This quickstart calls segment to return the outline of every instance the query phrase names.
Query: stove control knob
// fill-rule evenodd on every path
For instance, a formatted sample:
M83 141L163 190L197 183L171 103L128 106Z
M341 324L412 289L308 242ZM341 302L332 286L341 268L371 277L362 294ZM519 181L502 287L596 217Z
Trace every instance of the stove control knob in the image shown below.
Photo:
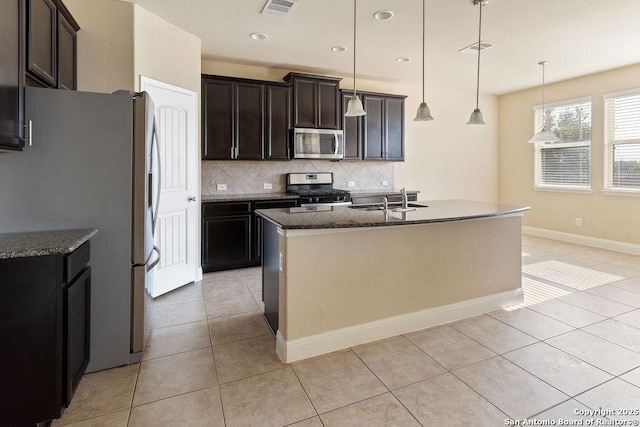
M320 202L320 198L319 197L315 197L314 201L317 203L318 202Z
M345 196L338 196L337 199L338 202L341 202L345 200Z
M313 198L312 197L308 197L307 200L310 204L311 203L313 202Z

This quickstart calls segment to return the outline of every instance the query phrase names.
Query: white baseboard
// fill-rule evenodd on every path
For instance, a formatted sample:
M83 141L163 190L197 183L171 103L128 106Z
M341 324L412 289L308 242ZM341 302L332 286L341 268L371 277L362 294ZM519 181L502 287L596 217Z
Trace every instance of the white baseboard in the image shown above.
M197 268L196 273L196 281L201 281L203 278L203 271L201 266Z
M586 236L573 234L551 230L525 226L522 227L524 234L556 240L583 245L632 254L636 255L640 255L640 245Z
M288 363L379 340L455 321L518 304L523 303L523 293L521 288L483 297L387 318L371 322L298 339L286 341L278 330L276 336L276 352L282 362Z

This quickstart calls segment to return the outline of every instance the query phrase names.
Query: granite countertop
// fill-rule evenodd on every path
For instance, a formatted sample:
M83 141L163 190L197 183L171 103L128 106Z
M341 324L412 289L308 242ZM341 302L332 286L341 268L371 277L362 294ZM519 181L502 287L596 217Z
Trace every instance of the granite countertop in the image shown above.
M298 195L287 193L276 192L272 193L251 193L229 194L203 195L201 198L203 203L210 202L219 202L242 201L247 201L258 200L297 199Z
M84 229L80 230L68 230L14 233L6 234L0 234L0 259L40 256L71 253L97 233L98 229Z
M410 202L410 204L417 204L429 206L406 212L397 212L392 210L385 212L380 209L359 209L347 206L331 206L266 209L256 210L257 214L284 229L314 229L392 226L417 224L456 221L494 217L520 213L529 210L529 207L505 205L495 203L479 202L464 200L438 200L434 201L426 201Z

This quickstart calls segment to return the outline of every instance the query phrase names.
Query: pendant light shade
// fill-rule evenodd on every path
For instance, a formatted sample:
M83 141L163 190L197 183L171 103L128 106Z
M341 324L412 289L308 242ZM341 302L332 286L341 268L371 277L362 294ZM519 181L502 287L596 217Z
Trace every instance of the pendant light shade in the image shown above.
M470 117L470 120L466 123L469 124L482 125L486 124L483 119L483 115L480 109L476 108L472 113Z
M422 101L417 110L417 114L413 121L429 121L433 120L428 106L425 101L425 20L426 22L425 14L426 6L425 8L426 0L423 0L422 19Z
M416 116L413 121L430 121L434 119L431 115L430 109L426 103L422 102L418 107Z
M348 117L363 116L366 114L361 101L357 94L356 87L356 9L356 4L357 0L354 0L354 17L353 21L354 25L354 29L353 34L354 34L353 53L353 74L354 92L348 104L347 111L344 115Z
M481 47L481 38L482 16L482 10L483 6L487 4L489 0L473 0L474 6L479 4L479 22L478 43L477 47L478 51L477 68L477 75L476 98L476 107L472 113L469 120L466 124L483 125L485 124L483 118L482 113L479 108L479 91L480 69Z
M545 75L544 71L547 61L542 61L537 64L542 66L542 107L543 125L542 129L533 136L527 143L539 143L556 142L560 141L560 140L555 133L551 131L546 129L545 102Z
M526 142L531 143L537 143L554 142L558 142L559 138L551 131L547 130L543 128L543 129L534 135L531 139Z
M358 95L354 91L354 95L351 98L348 103L347 111L344 116L350 117L359 116L363 116L367 113L364 110L363 105Z

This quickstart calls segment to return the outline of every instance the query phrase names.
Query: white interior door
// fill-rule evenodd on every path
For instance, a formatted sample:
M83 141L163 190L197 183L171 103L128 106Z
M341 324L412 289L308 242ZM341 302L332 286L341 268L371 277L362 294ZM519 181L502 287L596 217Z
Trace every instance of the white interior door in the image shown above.
M154 102L160 152L160 183L161 187L159 210L154 237L155 242L160 251L160 261L155 270L153 279L148 290L153 298L196 280L198 265L198 244L197 237L199 204L197 200L198 191L197 180L198 149L197 144L197 93L142 76L140 89L147 92Z

